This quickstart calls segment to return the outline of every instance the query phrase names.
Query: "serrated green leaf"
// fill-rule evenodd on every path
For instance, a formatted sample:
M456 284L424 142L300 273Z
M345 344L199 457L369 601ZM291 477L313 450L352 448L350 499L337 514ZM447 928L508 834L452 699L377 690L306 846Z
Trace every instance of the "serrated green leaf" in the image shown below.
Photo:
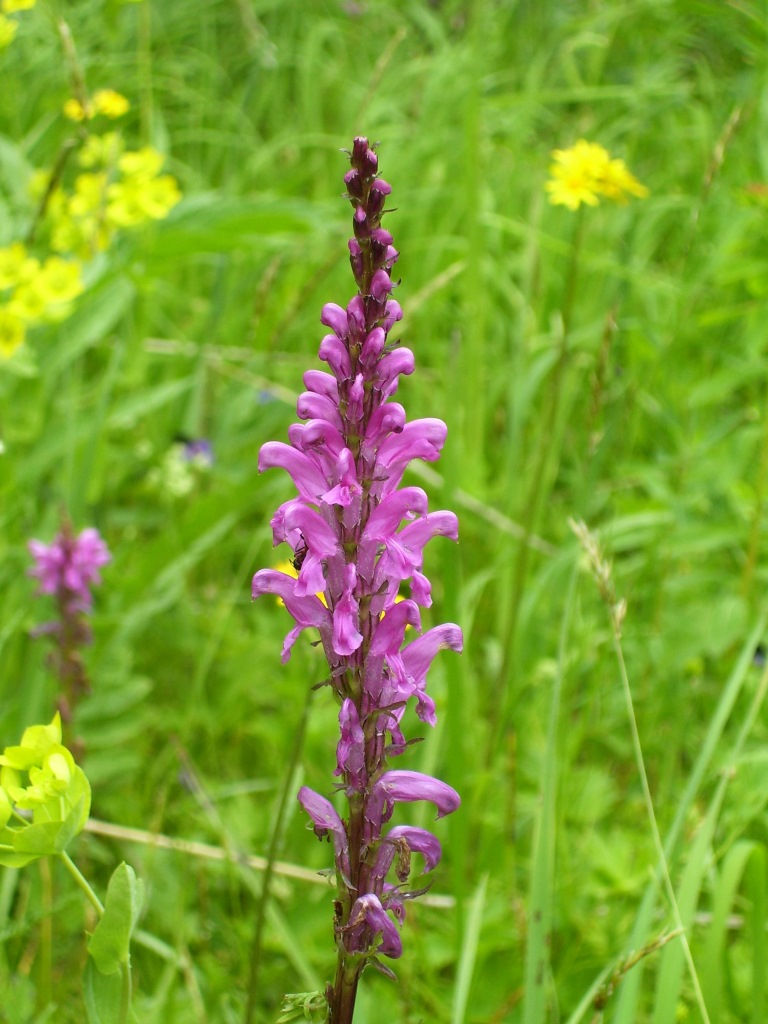
M143 901L144 889L143 883L130 866L123 861L116 869L110 880L106 897L104 913L89 941L89 952L101 973L109 975L118 971L121 965L129 962L130 938L137 921Z

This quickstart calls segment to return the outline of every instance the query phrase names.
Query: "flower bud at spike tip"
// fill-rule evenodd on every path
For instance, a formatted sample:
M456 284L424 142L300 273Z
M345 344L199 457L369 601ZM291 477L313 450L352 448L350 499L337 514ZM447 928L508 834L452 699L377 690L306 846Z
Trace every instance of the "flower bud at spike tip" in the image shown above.
M434 725L437 708L427 692L427 672L440 650L462 651L461 629L452 623L434 626L421 636L421 608L431 604L431 585L424 571L424 548L436 536L457 540L457 519L450 511L428 511L428 496L422 488L399 484L412 459L436 461L446 439L446 424L435 418L407 421L404 406L392 401L401 377L414 371L414 354L389 336L403 315L399 304L390 298L394 285L389 271L398 257L391 232L380 224L391 185L381 177L375 147L363 135L354 139L344 183L352 209L352 235L347 246L357 291L345 307L332 301L323 306L319 322L330 331L320 340L319 357L331 371L307 370L296 408L301 422L288 428L289 444L271 441L262 446L258 469L283 468L291 477L299 495L283 504L271 521L276 544L286 543L296 576L264 568L253 579L253 596L277 594L295 623L282 645L284 661L303 629L317 630L328 665L327 678L339 704L336 756L337 799L349 804L339 811L325 796L303 787L297 796L318 837L332 840L338 897L334 928L339 959L335 983L327 990L333 1024L351 1024L354 996L362 970L375 956L400 957L404 901L417 895L407 887L413 853L419 855L427 872L441 860L440 842L430 831L405 824L388 825L397 805L418 801L432 802L440 818L459 808L457 791L437 778L411 770L393 770L388 762L410 748L402 730L408 706L424 724Z

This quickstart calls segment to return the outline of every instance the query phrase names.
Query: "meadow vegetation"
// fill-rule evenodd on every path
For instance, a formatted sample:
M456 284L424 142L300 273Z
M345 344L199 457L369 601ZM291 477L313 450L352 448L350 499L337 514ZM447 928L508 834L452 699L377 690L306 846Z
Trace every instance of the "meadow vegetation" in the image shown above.
M367 971L355 1021L466 1024L761 1022L768 1018L768 765L765 502L768 497L768 254L768 10L759 0L209 0L39 0L33 5L5 0L0 36L0 266L0 745L16 743L27 725L51 721L60 694L37 626L51 616L50 598L36 595L27 540L50 542L67 516L76 531L96 526L112 552L89 617L94 639L84 656L91 685L68 725L93 791L92 824L69 851L100 892L121 859L132 864L148 892L133 955L136 1019L147 1024L233 1024L244 1020L254 960L259 964L253 1020L274 1024L284 993L321 990L333 972L329 845L317 843L293 794L304 784L331 793L338 709L322 689L323 655L304 638L283 666L279 643L291 624L276 600L250 601L251 575L287 557L271 547L270 515L293 492L284 474L257 474L259 445L286 437L304 370L316 366L322 304L349 301L349 204L340 198L345 146L359 133L380 141L379 160L398 201L386 224L397 236L401 336L418 365L399 392L410 417L439 416L450 428L440 463L413 468L405 479L460 516L459 546L436 539L425 556L436 600L423 622L461 622L466 649L437 659L430 678L439 725L402 759L460 791L461 810L434 826L432 807L418 804L408 819L439 832L445 852L428 899L411 906L395 983ZM0 869L0 1020L12 1024L83 1021L80 979L92 913L59 864ZM550 155L585 139L623 160L649 194L572 209L549 202ZM278 858L265 904L264 865L245 856ZM664 856L649 818L638 739Z

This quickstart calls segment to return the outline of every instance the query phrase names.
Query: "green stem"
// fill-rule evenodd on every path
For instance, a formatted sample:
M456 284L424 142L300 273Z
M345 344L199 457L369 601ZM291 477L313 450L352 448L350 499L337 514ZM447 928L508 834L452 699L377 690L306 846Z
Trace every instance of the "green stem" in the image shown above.
M333 989L332 1000L329 1004L328 1024L352 1024L353 1020L358 985L363 966L359 957L348 957L340 950L338 959L336 980Z
M296 731L293 747L286 771L285 780L269 845L261 895L250 953L250 968L248 994L244 1024L252 1024L255 1012L259 977L261 965L263 936L274 868L287 810L289 798L292 794L292 785L295 772L302 750L313 690L309 688L301 718Z
M75 882L85 895L98 914L99 918L103 917L104 911L103 905L90 885L66 852L62 851L59 855L67 870Z
M496 734L488 749L491 757L495 750L508 716L509 693L513 692L508 680L514 665L517 632L523 590L527 575L531 536L535 531L545 482L552 455L551 450L559 417L562 387L569 356L568 344L578 275L578 264L583 236L584 221L582 207L577 213L571 247L562 307L562 329L557 357L552 374L547 408L533 461L531 482L524 502L521 520L523 531L513 572L512 595L507 625L505 650L499 678L505 697L503 712L497 719Z
M119 1024L128 1024L131 1004L132 992L132 983L130 961L121 964L121 968L122 983Z
M52 957L53 935L52 925L53 905L53 882L50 864L47 858L42 858L39 863L42 886L42 899L44 910L44 915L40 923L40 951L38 980L40 988L39 993L39 1006L43 1010L48 1007L52 1000Z
M768 478L768 401L763 411L763 424L755 492L754 508L748 543L747 554L742 574L741 587L742 593L747 600L751 599L753 587L755 570L757 565L760 545L763 504Z
M87 898L100 918L104 915L104 906L86 879L66 852L61 852L59 856L64 865L72 878ZM132 993L132 983L130 961L128 960L120 965L122 985L121 990L121 998L118 1024L128 1024L130 1017L130 1012Z

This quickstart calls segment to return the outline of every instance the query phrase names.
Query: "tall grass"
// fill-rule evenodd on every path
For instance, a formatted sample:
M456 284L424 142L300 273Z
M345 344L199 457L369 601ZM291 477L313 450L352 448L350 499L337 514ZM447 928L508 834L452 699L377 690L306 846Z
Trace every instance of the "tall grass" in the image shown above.
M259 444L285 435L304 369L314 365L321 303L348 299L347 206L337 196L343 147L359 132L381 141L381 164L396 190L404 341L416 351L417 373L402 386L410 416L442 415L450 427L444 459L425 477L433 506L458 509L460 547L437 541L427 555L436 593L430 621L457 620L465 627L466 653L434 668L439 721L436 742L413 748L408 767L437 772L462 792L463 806L441 832L446 855L429 904L412 909L398 984L366 974L358 1012L360 1024L394 1020L485 1024L603 1019L618 1024L701 1019L679 937L654 946L675 924L649 828L609 623L566 522L579 517L599 532L628 610L622 641L648 782L677 902L711 1022L760 1020L765 1006L766 817L764 679L752 660L765 635L766 352L766 9L756 0L642 0L607 2L331 2L40 0L0 60L0 246L24 234L31 211L26 189L33 168L49 164L69 129L58 113L70 87L56 19L66 17L90 88L115 87L132 100L125 135L164 150L185 197L165 221L122 236L92 268L93 281L70 320L37 331L23 356L0 369L0 724L5 743L50 714L56 691L31 630L45 616L26 574L28 536L50 539L65 506L77 526L98 525L116 556L97 598L89 663L94 691L78 711L97 820L264 856L311 870L331 865L292 801L275 829L290 753L309 687L323 678L316 650L300 645L287 668L278 659L284 609L249 603L250 574L275 560L267 520L289 485L255 470ZM76 852L103 880L124 855L147 882L150 898L134 958L139 1020L171 1022L243 1021L255 924L263 919L256 1020L274 1022L283 993L322 987L333 959L329 886L275 871L261 918L262 878L252 867L88 833ZM54 871L52 965L37 955L46 879L32 870L0 876L0 1018L10 1023L83 1020L77 983L86 910ZM584 210L574 271L574 214L548 204L543 190L551 149L591 138L623 158L652 192L647 201ZM181 498L164 486L167 454L178 434L211 438L216 464ZM298 773L326 793L333 764L334 709L313 701Z

